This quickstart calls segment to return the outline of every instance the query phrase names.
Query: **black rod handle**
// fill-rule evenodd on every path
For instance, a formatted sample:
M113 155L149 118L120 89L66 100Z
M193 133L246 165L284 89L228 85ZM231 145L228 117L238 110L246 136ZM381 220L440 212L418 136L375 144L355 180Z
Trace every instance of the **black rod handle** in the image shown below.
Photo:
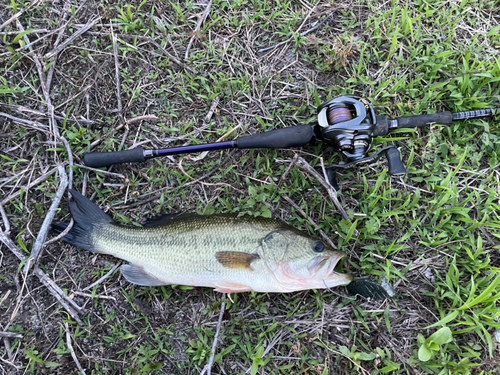
M236 147L239 149L262 148L271 148L269 149L282 148L299 147L307 145L312 139L314 135L312 125L302 125L300 126L293 126L253 135L240 137L236 140Z
M400 117L396 119L398 126L398 128L409 128L422 127L434 124L449 125L453 122L453 114L448 111L431 114L418 115L412 116L408 116Z
M84 165L95 168L104 167L110 166L114 164L134 162L145 162L144 149L140 146L135 148L127 150L115 152L95 152L87 153L84 157Z

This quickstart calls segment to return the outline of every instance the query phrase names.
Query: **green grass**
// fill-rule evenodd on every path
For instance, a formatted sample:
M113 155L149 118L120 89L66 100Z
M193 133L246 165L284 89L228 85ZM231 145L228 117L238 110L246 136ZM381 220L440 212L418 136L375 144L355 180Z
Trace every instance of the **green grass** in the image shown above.
M246 293L224 300L227 304L212 373L250 374L497 374L500 282L499 182L500 134L498 118L460 122L376 138L371 153L391 143L400 149L408 175L391 179L385 161L341 174L339 197L351 220L344 222L320 184L294 167L284 182L280 180L296 150L216 151L197 161L177 157L151 160L144 164L114 166L113 172L126 175L127 180L74 167L74 184L79 190L87 173L88 189L118 222L136 224L160 212L241 213L276 217L313 234L322 229L347 256L343 268L378 282L386 280L395 287L396 297L384 303L347 299L344 289L277 295ZM212 142L241 124L231 138L314 121L317 105L341 94L355 94L373 102L378 115L399 116L447 110L458 111L498 106L500 93L499 8L498 1L357 1L347 6L337 2L320 3L310 15L304 1L215 0L191 48L184 70L150 40L181 61L203 7L197 1L107 1L70 7L63 41L94 15L102 16L101 25L80 36L52 62L42 57L52 49L57 33L33 45L46 73L55 65L50 98L57 114L67 118L59 123L60 134L68 140L77 163L93 142L100 140L92 151L117 151L143 142L146 149ZM73 296L84 309L79 327L33 277L27 280L21 296L14 279L24 284L17 259L2 247L0 300L10 292L0 309L0 329L24 334L22 339L10 339L13 358L9 359L3 346L0 355L26 373L70 372L76 369L67 343L64 322L69 324L72 343L81 365L93 374L197 374L208 361L223 296L209 289L176 286L145 288L125 283L118 272L88 292L93 297ZM69 157L64 147L50 135L1 119L0 124L0 196L7 197ZM5 34L0 45L1 65L5 67L0 78L0 111L48 125L48 118L15 110L6 103L46 111L39 75L31 57L22 47L24 34ZM82 289L107 273L116 259L80 251L59 242L46 247L40 266L69 294ZM11 238L28 255L59 183L57 173L3 206L11 223ZM18 17L26 30L58 28L62 4L40 3ZM154 113L159 120L131 124L122 146L125 129L115 130L118 124L114 57L109 23L117 37L121 97L125 119ZM301 155L314 166L336 164L342 159L336 151L320 143L303 148ZM215 97L221 100L207 129L197 132ZM281 197L288 195L320 226L316 228ZM299 36L335 9L336 13L319 30ZM13 0L7 9L8 18L29 4ZM259 55L258 50L290 39L286 45ZM59 208L58 219L68 219L65 203ZM22 311L10 320L18 299L22 301ZM47 34L27 32L31 42ZM0 31L17 31L15 21ZM201 183L186 184L212 171ZM77 122L88 116L94 124ZM143 203L157 193L157 199Z

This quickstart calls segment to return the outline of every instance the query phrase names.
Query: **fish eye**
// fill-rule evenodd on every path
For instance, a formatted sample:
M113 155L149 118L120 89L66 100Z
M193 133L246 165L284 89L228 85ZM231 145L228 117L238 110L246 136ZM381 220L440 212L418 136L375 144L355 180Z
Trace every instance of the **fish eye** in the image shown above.
M317 241L313 243L312 247L314 251L319 253L324 251L324 244L322 242L318 241Z

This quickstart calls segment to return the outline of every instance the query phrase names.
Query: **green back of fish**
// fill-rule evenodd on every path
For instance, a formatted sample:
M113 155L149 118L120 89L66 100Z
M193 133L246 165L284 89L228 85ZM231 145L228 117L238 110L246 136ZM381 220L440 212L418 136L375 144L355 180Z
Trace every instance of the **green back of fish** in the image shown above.
M191 215L173 219L169 218L155 226L147 226L143 228L121 226L114 223L105 223L95 228L91 238L96 252L108 253L124 259L142 259L152 256L167 257L175 255L177 259L185 257L195 261L201 257L212 256L217 252L224 251L238 251L249 252L254 251L264 237L269 233L275 230L293 229L292 227L275 220L257 217L245 216L240 217L230 214L205 216Z

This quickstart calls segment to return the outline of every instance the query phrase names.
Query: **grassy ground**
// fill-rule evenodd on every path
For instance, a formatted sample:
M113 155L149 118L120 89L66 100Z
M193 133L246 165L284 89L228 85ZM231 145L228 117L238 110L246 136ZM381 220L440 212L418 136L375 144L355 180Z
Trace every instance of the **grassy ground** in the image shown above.
M178 157L152 160L142 165L115 165L109 174L72 167L72 186L94 197L118 222L134 224L160 212L196 211L200 213L231 212L271 215L313 234L321 230L348 255L344 268L375 281L388 280L397 295L384 303L346 299L346 290L312 291L282 295L247 293L233 296L234 303L209 289L184 287L139 288L124 281L117 269L104 282L83 292L118 263L114 258L78 250L59 241L45 246L39 261L40 268L83 308L79 325L31 272L26 278L19 261L5 245L0 248L0 330L19 334L19 338L7 338L0 350L1 373L77 374L76 359L89 374L198 374L209 358L222 301L227 303L212 372L218 374L376 374L383 373L496 374L500 365L500 351L495 333L499 326L500 271L499 118L456 123L449 127L437 126L375 140L374 150L391 143L399 147L408 171L406 177L390 178L384 160L340 176L340 199L352 221L344 221L318 181L294 167L283 182L280 178L297 152L315 167L340 162L339 154L319 144L301 150L215 151L200 160ZM63 176L52 169L70 158L62 139L67 140L75 164L81 164L84 152L122 150L141 144L148 149L215 141L233 129L227 139L314 120L316 105L341 94L356 94L374 102L377 113L395 116L448 110L457 111L498 105L500 90L500 7L498 1L473 0L453 1L310 1L214 0L200 30L195 29L207 5L205 1L13 1L0 4L0 25L15 16L0 32L0 111L32 123L27 125L0 115L0 196L6 216L1 227L24 254L29 255ZM285 193L319 226L315 226L283 198ZM65 197L56 214L58 220L69 218ZM86 31L65 45L68 38L93 20ZM207 126L203 122L214 102L219 101ZM300 36L332 13L331 17L318 29ZM258 50L289 40L265 53ZM51 126L57 123L60 138Z

